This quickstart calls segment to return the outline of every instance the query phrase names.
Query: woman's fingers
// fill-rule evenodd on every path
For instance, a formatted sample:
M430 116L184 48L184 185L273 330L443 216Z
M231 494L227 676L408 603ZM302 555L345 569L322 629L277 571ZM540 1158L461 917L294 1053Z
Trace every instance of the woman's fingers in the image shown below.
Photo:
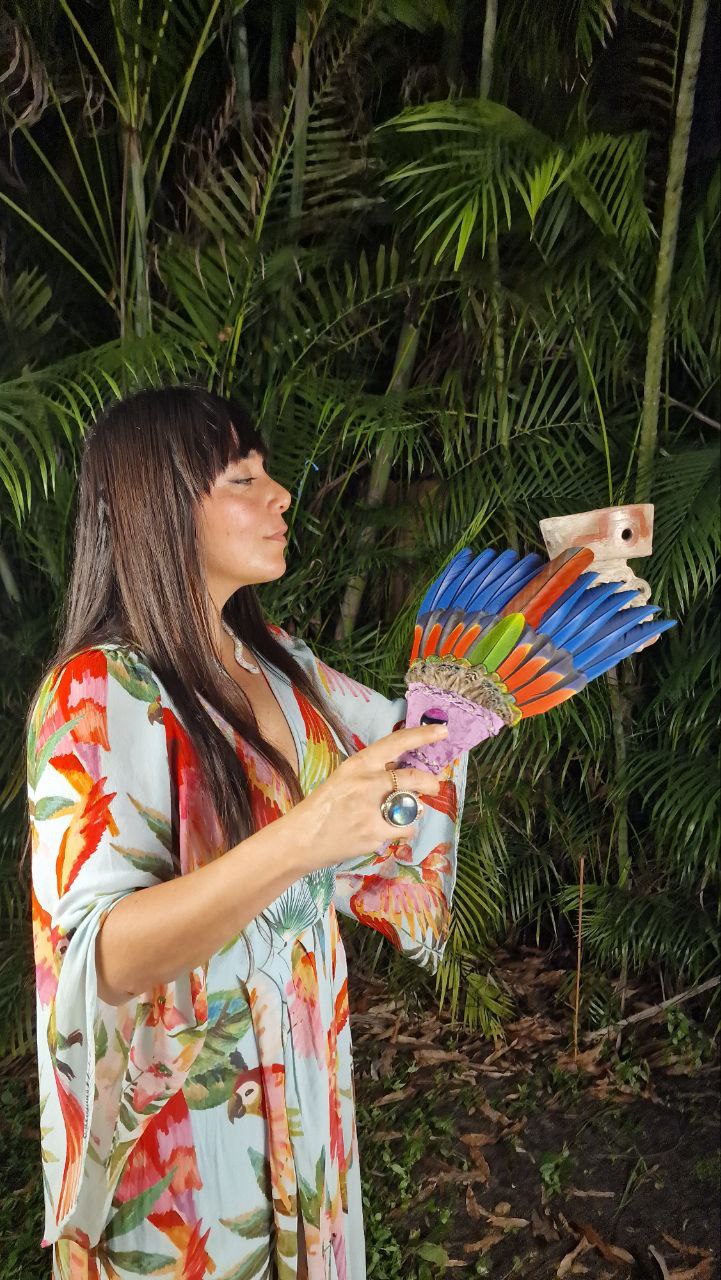
M441 787L441 780L429 771L409 767L393 769L396 777L399 790L408 790L429 795L437 795ZM386 766L386 771L390 772L391 766Z
M367 761L372 765L390 763L408 751L447 738L448 730L446 725L431 724L398 729L367 746L362 753Z

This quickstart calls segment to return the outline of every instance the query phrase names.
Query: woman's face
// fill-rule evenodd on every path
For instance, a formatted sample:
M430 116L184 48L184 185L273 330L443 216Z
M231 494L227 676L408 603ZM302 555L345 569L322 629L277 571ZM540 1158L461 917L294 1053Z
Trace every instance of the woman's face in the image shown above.
M272 537L287 528L283 516L291 501L291 494L265 471L262 456L253 450L244 460L231 462L216 479L209 493L199 501L197 515L199 543L209 593L219 611L234 592L242 586L274 580L284 573L286 540Z

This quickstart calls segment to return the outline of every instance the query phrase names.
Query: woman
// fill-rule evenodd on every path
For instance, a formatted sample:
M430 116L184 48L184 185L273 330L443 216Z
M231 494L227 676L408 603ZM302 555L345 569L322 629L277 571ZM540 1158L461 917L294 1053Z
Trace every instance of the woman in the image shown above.
M240 405L193 386L138 393L106 410L86 439L79 485L75 549L61 640L31 706L28 724L28 770L46 1224L43 1244L52 1246L54 1278L172 1276L179 1280L363 1279L365 1266L345 960L335 912L350 914L434 971L446 942L468 753L434 774L391 765L406 751L445 735L444 727L403 728L405 699L390 700L324 665L304 642L265 620L254 588L285 573L285 521L291 495L266 471L267 448ZM390 826L380 807L395 786L425 796L422 815L405 826Z

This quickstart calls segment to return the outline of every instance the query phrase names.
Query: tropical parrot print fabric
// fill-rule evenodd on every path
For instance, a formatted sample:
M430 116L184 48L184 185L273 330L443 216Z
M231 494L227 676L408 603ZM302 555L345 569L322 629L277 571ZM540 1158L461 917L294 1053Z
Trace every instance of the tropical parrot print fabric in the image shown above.
M104 918L127 894L189 872L225 852L218 823L208 803L195 752L166 690L134 649L107 644L86 650L49 674L34 706L28 753L42 1152L46 1213L43 1245L51 1246L55 1280L171 1276L178 1280L290 1280L299 1274L298 1241L304 1239L309 1280L364 1280L366 1269L352 1071L346 962L336 911L346 913L382 934L419 964L436 970L447 938L467 766L465 753L443 767L441 795L427 800L412 843L392 838L363 858L345 862L339 847L338 866L310 873L283 893L241 934L200 966L117 1007L97 996L94 943ZM271 630L321 686L348 727L358 750L404 724L406 699L390 700L324 665L303 642L272 625ZM259 660L296 740L304 795L322 782L344 757L331 729L283 673ZM293 802L278 774L206 703L247 773L257 828L276 820Z

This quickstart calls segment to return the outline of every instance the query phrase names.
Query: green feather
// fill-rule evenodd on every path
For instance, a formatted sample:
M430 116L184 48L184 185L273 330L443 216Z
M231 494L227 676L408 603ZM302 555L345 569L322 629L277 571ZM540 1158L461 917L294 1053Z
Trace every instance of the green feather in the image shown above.
M487 671L492 672L507 658L515 646L525 626L525 618L521 613L508 615L497 623L474 645L466 656L471 665L483 665Z

